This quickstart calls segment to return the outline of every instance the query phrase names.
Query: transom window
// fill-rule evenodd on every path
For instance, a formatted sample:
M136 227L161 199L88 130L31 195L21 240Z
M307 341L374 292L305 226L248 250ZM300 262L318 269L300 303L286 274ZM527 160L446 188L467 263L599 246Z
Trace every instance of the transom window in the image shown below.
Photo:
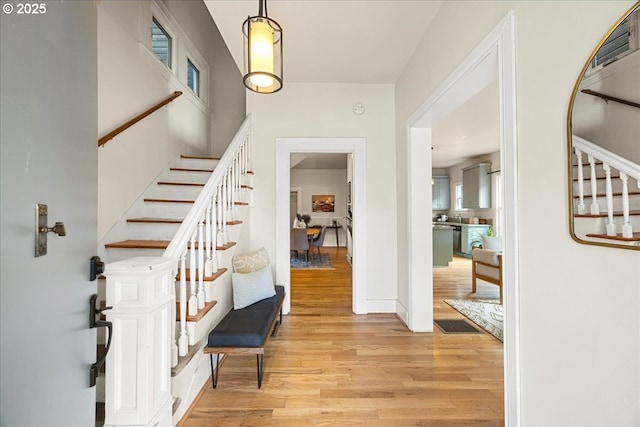
M152 33L151 44L152 50L156 57L169 68L171 68L171 59L172 39L169 35L154 17L152 21L151 32Z
M188 58L187 63L187 85L195 94L199 96L200 82L200 72Z

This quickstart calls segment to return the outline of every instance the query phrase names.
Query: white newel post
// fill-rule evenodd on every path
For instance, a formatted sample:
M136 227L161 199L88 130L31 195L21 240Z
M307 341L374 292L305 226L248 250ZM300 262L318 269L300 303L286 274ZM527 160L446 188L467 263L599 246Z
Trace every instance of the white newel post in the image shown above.
M172 314L175 301L172 288L177 267L177 259L162 257L138 257L107 264L105 273L107 280L107 305L114 307L106 312L107 320L113 322L113 335L111 347L106 360L105 427L126 426L172 426L171 365L171 350L174 333L174 321Z

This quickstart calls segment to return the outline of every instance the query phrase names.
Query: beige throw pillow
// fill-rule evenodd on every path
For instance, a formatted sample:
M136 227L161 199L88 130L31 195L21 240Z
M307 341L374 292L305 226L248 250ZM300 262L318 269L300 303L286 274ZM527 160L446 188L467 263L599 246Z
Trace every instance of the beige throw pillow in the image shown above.
M233 257L232 261L234 272L243 274L255 272L264 269L269 263L268 254L265 248L259 248L261 249L245 254L237 255Z

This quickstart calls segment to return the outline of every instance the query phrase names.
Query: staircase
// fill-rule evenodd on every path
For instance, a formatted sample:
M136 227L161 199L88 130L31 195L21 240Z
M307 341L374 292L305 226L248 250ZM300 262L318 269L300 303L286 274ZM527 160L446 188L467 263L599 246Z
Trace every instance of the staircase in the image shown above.
M175 425L183 416L211 374L209 359L202 352L208 333L232 307L231 274L231 259L238 250L248 250L248 227L242 227L248 218L252 192L251 182L253 173L249 169L251 116L248 116L221 159L180 155L148 188L102 241L104 247L99 254L108 265L98 290L112 310L106 311L107 319L114 322L114 340L106 362L106 375L98 380L98 402L105 400L105 425L169 425ZM163 376L168 375L170 366L170 390L163 390ZM140 354L145 354L149 367L141 366ZM137 392L129 396L131 405L124 404L131 387ZM159 394L148 402L139 402L152 394Z
M640 246L640 166L616 155L580 137L573 135L573 196L574 233L580 239L604 243L612 243L618 245Z

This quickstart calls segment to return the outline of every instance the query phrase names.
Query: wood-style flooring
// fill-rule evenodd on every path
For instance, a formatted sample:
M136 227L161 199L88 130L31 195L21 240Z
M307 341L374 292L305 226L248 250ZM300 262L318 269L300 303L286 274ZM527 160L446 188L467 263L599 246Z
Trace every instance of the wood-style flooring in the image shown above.
M208 426L351 426L503 426L503 344L488 334L444 334L436 328L433 333L411 333L394 314L353 315L351 308L351 268L344 258L347 250L323 247L323 252L329 252L336 270L293 270L291 274L291 314L285 316L277 336L266 347L264 381L261 389L257 389L255 356L230 356L221 368L217 390L206 386L189 414L180 424L185 427ZM442 300L450 298L498 298L498 288L490 284L478 283L478 295L471 294L470 260L456 258L449 268L434 269L434 310L436 318L463 318Z

